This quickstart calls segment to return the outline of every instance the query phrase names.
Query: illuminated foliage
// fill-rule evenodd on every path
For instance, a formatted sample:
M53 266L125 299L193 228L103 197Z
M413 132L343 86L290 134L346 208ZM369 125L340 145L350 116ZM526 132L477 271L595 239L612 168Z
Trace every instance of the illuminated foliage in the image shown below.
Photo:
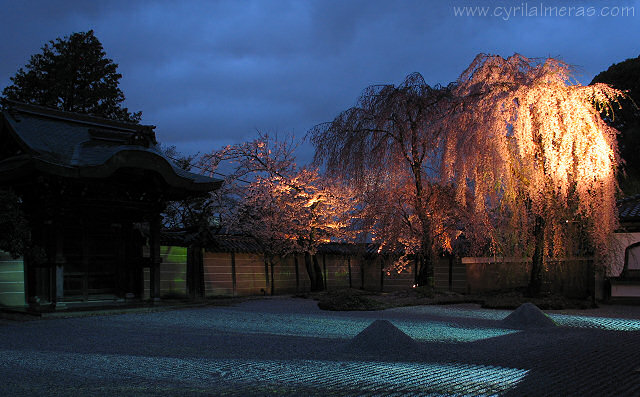
M544 256L574 254L579 245L586 246L602 257L606 252L609 238L617 223L615 196L617 189L615 175L619 162L615 130L604 122L599 113L610 114L621 92L602 84L587 86L572 83L570 67L555 59L537 60L515 55L507 59L496 56L479 55L455 83L447 87L429 87L419 74L412 74L399 86L372 86L366 89L355 106L341 113L331 122L316 126L309 135L316 148L316 164L326 166L329 173L350 179L358 189L373 238L383 244L402 248L420 260L419 283L425 284L433 281L433 255L440 250L451 250L453 239L461 233L479 249L489 248L493 253L533 255L531 290L535 293L540 290Z
M442 174L457 186L456 201L472 210L476 228L475 238L482 234L489 235L496 250L501 250L505 235L500 240L498 231L509 232L525 247L533 247L533 264L530 288L534 294L540 291L544 257L573 254L578 233L585 236L590 247L602 257L606 254L609 239L617 224L615 197L617 186L615 175L619 160L615 131L600 118L599 110L608 115L621 92L603 84L584 86L572 83L570 66L552 58L543 60L530 59L517 54L507 59L497 56L479 55L461 76L453 93L458 99L455 111L442 122L442 128L447 131Z
M315 162L319 165L325 165L329 174L350 180L359 189L363 204L363 219L374 240L384 247L402 250L407 254L401 259L406 260L410 255L418 260L418 283L425 285L433 283L433 257L442 249L450 249L453 229L455 219L451 218L451 208L455 205L452 188L441 184L441 171L442 150L444 139L443 130L437 127L451 109L450 87L429 87L420 74L415 73L408 76L402 85L369 86L363 93L355 106L341 113L331 122L316 126L309 134L316 149Z
M228 146L205 157L206 168L213 169L222 161L231 161L235 167L234 173L227 178L222 193L235 198L233 205L228 207L225 215L226 225L231 231L255 237L263 247L268 261L272 262L293 253L304 253L305 263L314 290L323 289L322 271L315 256L318 245L333 239L345 237L349 232L349 224L353 203L350 189L338 180L321 177L316 169L296 167L294 154L295 146L292 139L281 141L271 138L266 134L259 134L258 138L250 142Z

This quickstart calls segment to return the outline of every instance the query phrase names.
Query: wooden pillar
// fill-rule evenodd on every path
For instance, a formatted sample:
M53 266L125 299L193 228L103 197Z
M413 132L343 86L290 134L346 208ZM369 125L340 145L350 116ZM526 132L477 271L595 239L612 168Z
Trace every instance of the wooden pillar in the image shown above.
M187 248L187 288L189 297L194 300L204 298L204 279L203 256L203 249L199 246L191 246Z
M33 252L35 261L38 287L36 289L37 296L43 304L49 304L51 308L55 308L56 304L56 273L55 256L52 252L55 248L56 239L52 227L52 223L49 221L43 224L36 233L38 234L36 246L40 245L45 250L46 258L41 257L42 253L37 249Z
M161 223L160 216L154 216L150 223L150 297L152 301L160 301L160 265L161 261L160 250L160 231Z
M88 301L88 293L89 287L88 283L89 265L89 254L90 256L89 248L90 240L88 234L89 230L87 224L87 222L83 220L81 223L82 236L81 241L82 239L82 257L81 261L82 267L82 292L84 301Z
M132 267L131 278L131 288L133 295L141 300L145 299L145 280L144 269L148 262L146 262L148 254L145 248L146 246L146 241L139 228L134 228L133 223L129 223L127 229L129 231L128 238L128 251L129 261L128 265Z
M116 272L115 292L119 298L127 298L128 287L127 284L126 250L123 224L118 222L113 222L110 226L112 235L111 237L115 243L115 255L116 261L115 272Z
M66 261L64 254L64 232L60 222L56 222L53 226L53 230L55 234L53 237L55 241L54 248L55 249L54 256L54 261L55 271L54 282L55 286L53 294L54 296L54 301L58 307L64 306L60 302L64 296L64 266Z
M52 306L50 307L55 308L56 306L57 297L56 288L57 284L56 283L56 268L55 264L48 263L49 283L49 300Z

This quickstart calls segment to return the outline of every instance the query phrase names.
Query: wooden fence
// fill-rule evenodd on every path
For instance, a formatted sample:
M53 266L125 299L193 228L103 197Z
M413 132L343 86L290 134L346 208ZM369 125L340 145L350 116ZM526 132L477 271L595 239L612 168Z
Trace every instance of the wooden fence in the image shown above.
M161 295L165 297L182 297L186 296L187 288L186 280L187 274L187 248L175 246L161 246L160 252L162 260L160 267L160 287ZM146 300L150 297L150 287L149 268L144 268L144 296Z
M285 294L310 291L310 283L302 255L292 255L277 261L272 266L266 265L263 255L254 253L224 252L213 252L205 251L203 255L204 289L205 296L239 296ZM496 258L492 257L454 258L442 257L435 262L435 285L437 289L466 293L474 293L521 287L525 287L529 282L530 258ZM352 288L386 292L411 288L414 283L415 269L410 267L400 272L389 270L383 256L369 257L361 255L319 254L318 258L327 289ZM547 290L568 296L583 297L595 291L593 262L591 258L567 258L548 261L545 276ZM187 248L174 246L162 246L161 250L162 262L160 267L161 279L161 295L165 297L187 297ZM24 270L23 261L0 251L0 306L20 307L25 305ZM149 271L145 268L145 298L149 297Z
M0 307L3 306L20 307L25 305L24 271L24 264L22 258L14 258L7 253L0 251Z
M466 291L460 292L473 293L523 287L527 287L530 278L531 258L466 257L459 260L464 267L466 276ZM550 259L546 261L547 268L543 271L544 288L549 292L558 293L570 297L584 297L594 293L595 277L592 258L575 257L571 258Z
M280 258L271 263L267 263L262 254L229 252L211 252L205 251L203 258L204 263L205 295L210 296L234 296L283 294L310 291L310 280L304 264L304 259L302 255L291 255L284 258ZM319 255L318 259L322 270L323 278L328 289L354 287L361 288L361 259L338 255Z
M289 294L310 291L310 283L302 255L293 255L274 261L272 266L266 262L263 255L258 253L226 252L214 252L205 250L203 254L204 296L240 296ZM467 257L463 258L441 257L436 260L434 271L436 289L465 293L479 293L527 286L529 280L530 258ZM411 288L415 283L415 268L409 267L399 272L389 268L383 256L374 257L358 255L318 254L318 259L327 289L350 288L387 292ZM548 290L569 296L582 297L593 292L593 261L589 258L549 259L545 275L545 286ZM185 248L175 247L162 247L161 282L161 296L186 296L186 263L187 253ZM145 296L148 296L148 273L145 269Z

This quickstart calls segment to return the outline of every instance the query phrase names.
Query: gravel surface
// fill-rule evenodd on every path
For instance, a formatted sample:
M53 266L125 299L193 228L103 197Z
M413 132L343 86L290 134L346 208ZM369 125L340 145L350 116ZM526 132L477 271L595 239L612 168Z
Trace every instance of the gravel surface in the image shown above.
M556 326L555 322L536 306L530 303L523 304L502 320L503 325L508 328L523 329L551 327L555 327Z
M636 307L613 306L578 312L547 312L559 326L521 330L505 329L501 321L512 312L480 309L478 305L422 306L398 308L373 312L322 312L312 300L286 298L270 298L249 301L228 307L206 307L156 312L22 321L5 321L0 324L0 396L36 395L61 396L113 395L152 396L227 395L231 396L420 395L445 396L492 395L519 396L640 396L640 310ZM349 348L353 338L376 320L386 320L416 342L415 349L367 349L360 351Z

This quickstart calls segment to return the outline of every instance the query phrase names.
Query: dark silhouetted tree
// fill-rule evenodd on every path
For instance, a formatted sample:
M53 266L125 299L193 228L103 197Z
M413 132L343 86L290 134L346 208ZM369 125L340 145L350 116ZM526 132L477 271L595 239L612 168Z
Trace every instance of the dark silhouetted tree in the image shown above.
M18 70L15 76L11 78L12 84L3 89L3 98L16 101L48 107L66 111L88 114L105 118L139 123L142 112L131 113L121 105L125 98L119 87L119 81L122 75L117 72L117 64L107 57L102 45L91 30L72 34L64 38L58 38L44 45L41 53L33 55L25 67Z
M207 241L210 230L217 226L217 220L220 210L218 192L212 192L178 201L174 201L168 202L163 215L163 222L165 229L174 230L185 230L201 245ZM164 153L168 158L174 161L177 166L186 171L194 172L198 170L194 170L201 161L199 154L189 155L185 155L179 152L174 145L162 148Z
M624 161L623 168L625 172L619 174L619 179L623 192L628 195L640 194L640 137L640 111L637 106L640 102L640 56L610 66L607 70L596 75L591 84L606 83L617 89L626 91L628 97L620 100L621 107L613 108L613 117L607 119L611 125L619 130L618 141L621 156Z

